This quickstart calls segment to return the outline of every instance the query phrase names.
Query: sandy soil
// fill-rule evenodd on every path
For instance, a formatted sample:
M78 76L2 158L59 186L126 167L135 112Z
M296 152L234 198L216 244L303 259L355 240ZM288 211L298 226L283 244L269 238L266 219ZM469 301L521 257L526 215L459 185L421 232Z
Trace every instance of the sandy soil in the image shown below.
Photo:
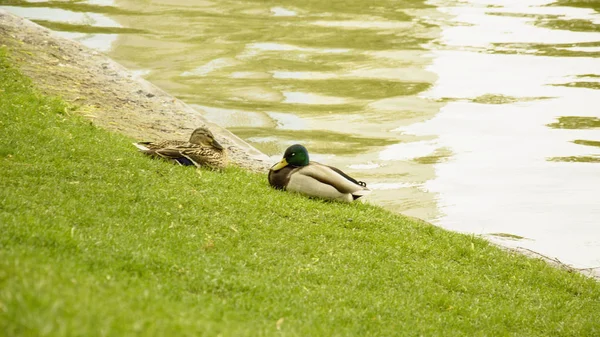
M231 163L254 171L266 172L270 165L268 157L225 129L207 120L192 108L142 78L138 77L122 66L101 53L90 49L74 41L57 36L50 30L0 9L0 44L8 47L12 59L20 68L22 72L33 79L35 84L43 93L62 97L67 101L80 107L79 111L97 125L106 129L119 132L140 140L177 139L187 139L194 128L204 125L208 126L221 144L228 148Z

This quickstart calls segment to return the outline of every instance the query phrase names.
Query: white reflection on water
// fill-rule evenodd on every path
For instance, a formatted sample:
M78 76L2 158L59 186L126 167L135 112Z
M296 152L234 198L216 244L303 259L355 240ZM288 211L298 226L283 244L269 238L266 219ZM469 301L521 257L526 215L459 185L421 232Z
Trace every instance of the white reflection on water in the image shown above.
M387 148L379 153L379 158L384 161L397 160L411 160L416 158L421 157L427 156L433 153L439 146L437 141L416 141L418 142L405 143L401 143L388 146Z
M202 111L204 116L210 121L227 128L243 126L246 127L273 127L275 126L271 118L260 112L248 111L247 110L218 108L193 104L192 106L198 111Z
M277 129L294 130L303 130L308 129L307 125L307 121L296 115L288 113L272 112L267 112L268 116L277 123Z
M348 166L349 168L359 170L366 170L373 169L381 167L381 165L377 163L369 162L368 162L364 164L353 164ZM371 186L372 185L368 186L371 187Z
M444 28L440 42L450 50L434 51L434 61L428 69L439 76L438 82L422 97L451 99L433 119L398 129L406 134L438 136L428 145L449 148L454 154L448 160L435 165L435 177L424 184L425 189L437 194L438 205L443 215L433 222L449 229L480 234L509 232L532 240L502 241L505 245L521 246L581 267L600 267L600 201L598 194L600 183L600 165L596 163L558 162L547 161L549 157L599 154L598 148L571 143L577 139L600 140L600 129L555 129L547 126L561 116L583 116L600 117L600 90L551 85L571 82L576 75L600 74L600 60L596 58L548 57L518 54L502 55L465 51L460 49L491 46L495 43L531 42L536 43L565 43L600 41L600 33L554 30L533 26L533 18L487 15L490 11L515 13L545 11L549 10L525 6L522 2L472 1L473 4L498 4L503 8L465 7L441 8L445 12L455 15L454 22ZM491 94L509 98L506 104L477 103L472 100ZM588 10L569 8L561 12L564 17L590 15ZM456 22L469 24L457 26Z
M282 17L289 16L297 16L297 14L295 11L291 10L281 7L273 7L272 9L271 7L271 11L274 17L275 16L284 16Z
M81 2L83 2L91 5L106 6L114 6L115 4L115 0L88 0L84 1Z
M98 13L85 13L77 12L55 8L31 7L26 8L11 6L2 6L2 8L12 13L30 20L45 20L50 21L94 26L99 27L122 27L120 24L106 16Z
M403 183L375 183L373 184L368 184L370 185L368 187L372 190L395 190L403 188L406 188L414 186L413 184Z
M234 66L240 63L240 62L232 58L219 58L210 61L207 63L190 71L186 71L181 74L181 76L204 76L212 72L223 68L230 67Z
M443 38L448 45L461 46L466 45L480 47L487 47L491 43L551 43L555 44L583 42L592 42L597 41L597 33L589 32L577 32L561 30L553 30L532 25L536 19L530 18L503 16L485 15L481 9L452 8L447 11L448 14L457 16L457 20L468 24L477 26L477 29L473 29L473 26L464 26L450 27L442 32Z
M83 13L54 8L34 7L30 7L26 8L13 6L2 6L2 8L12 13L30 20L40 20L81 25L87 25L99 27L122 27L119 23L102 14L96 13ZM55 31L54 33L63 37L78 41L87 47L103 52L109 51L113 42L118 39L118 34L95 34L60 31Z
M316 94L312 93L296 92L283 92L284 98L283 103L296 104L309 104L332 105L346 104L352 101L346 98L340 97L335 97Z
M550 57L529 55L507 54L489 54L473 52L443 50L434 52L435 57L429 70L438 74L439 78L434 87L424 95L433 98L474 98L488 94L495 94L516 97L562 97L567 98L577 96L581 99L592 99L598 96L598 91L593 90L589 91L578 88L569 88L550 85L567 82L572 75L595 74L600 74L600 62L599 58L573 57ZM585 101L574 100L570 102L576 106L587 105ZM600 41L600 32L595 35Z
M109 51L113 42L115 42L118 38L118 34L93 34L70 32L66 32L62 31L60 32L53 32L56 34L65 38L71 39L79 42L85 46L92 49L103 52Z

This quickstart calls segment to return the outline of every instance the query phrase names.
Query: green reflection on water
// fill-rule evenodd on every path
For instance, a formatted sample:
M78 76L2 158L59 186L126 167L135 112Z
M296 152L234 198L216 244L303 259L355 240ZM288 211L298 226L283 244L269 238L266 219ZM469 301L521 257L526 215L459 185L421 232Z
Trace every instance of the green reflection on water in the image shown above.
M414 162L421 164L436 164L444 161L451 157L453 153L450 149L446 148L439 148L441 149L436 149L432 154L428 156L418 157L413 159Z
M282 83L276 83L275 86L280 85L288 90L297 91L310 91L332 96L346 96L361 99L377 99L395 96L415 95L430 88L430 83L413 83L397 82L381 80L340 80L334 79L332 80L323 80L314 82L310 81L282 81Z
M559 0L549 5L550 6L566 6L573 7L590 8L600 12L600 2L596 0Z
M166 1L155 1L144 6L134 1L118 1L119 6L127 10L161 14L160 22L149 16L120 16L113 18L124 26L150 31L150 34L119 36L110 53L112 57L132 68L152 70L145 78L189 103L218 108L252 111L273 111L303 115L340 114L363 114L371 101L400 96L416 95L430 87L434 80L433 75L420 82L427 58L420 56L426 52L424 45L439 35L439 28L420 21L412 12L418 9L432 8L421 1L347 1L343 3L314 1L291 1L284 4L272 1L246 1L198 2L179 0L174 3ZM385 69L405 68L415 62L422 63L395 76L385 73ZM272 10L285 5L286 16L275 16ZM295 94L305 94L306 100L285 98ZM373 56L377 51L392 52L392 56ZM432 104L431 115L437 111L437 104ZM401 50L407 57L393 55Z
M425 1L417 0L406 0L402 1L388 0L372 0L368 1L360 0L328 1L316 0L305 0L301 1L289 1L285 3L285 6L297 7L305 11L324 14L329 13L340 15L352 14L355 15L376 15L387 19L396 20L409 20L413 18L404 12L403 9L420 8L432 8L433 6L425 3ZM246 2L256 5L281 6L283 2L275 0L247 0Z
M75 12L107 14L122 15L139 15L139 13L126 10L112 6L104 6L89 4L79 1L41 1L33 2L21 0L0 0L0 6L16 6L26 8L51 8L67 10Z
M581 88L596 89L600 89L600 82L579 81L575 81L577 82L572 82L561 84L551 84L554 86L577 87Z
M594 117L567 116L562 116L564 117L559 117L557 122L546 125L549 127L559 129L585 129L600 128L600 118Z
M258 17L246 15L233 16L218 16L201 12L191 15L188 11L179 13L166 10L162 15L168 18L193 21L197 25L205 21L200 35L192 36L183 34L178 37L183 41L195 42L221 38L232 43L246 43L254 41L284 42L290 44L307 47L347 48L367 50L383 50L408 47L422 49L421 45L429 40L414 34L413 30L400 31L396 30L386 34L376 29L348 29L317 25L310 22L298 22L294 19L284 19L269 17ZM194 28L194 24L190 24L190 28ZM423 25L423 30L427 29Z
M335 132L328 130L292 130L265 128L251 128L236 127L228 129L242 138L263 138L267 141L252 143L258 148L271 155L280 153L282 146L278 143L282 141L287 145L291 141L309 145L311 152L318 153L330 153L340 155L344 155L361 153L374 148L378 148L399 142L393 139L366 137Z
M556 19L552 20L542 20L537 22L536 25L547 28L580 32L596 32L600 31L600 25L592 22L588 20L577 19L565 20L561 20Z
M398 82L381 80L359 79L333 79L313 81L309 80L263 79L256 80L252 79L242 79L244 80L224 78L212 79L204 78L193 79L192 78L181 80L182 83L191 82L189 84L195 87L206 87L209 81L214 86L226 88L225 91L231 91L232 88L250 88L260 86L269 87L280 92L309 92L327 96L348 97L356 99L377 99L396 96L414 95L425 90L430 87L430 83L422 83Z
M556 157L552 157L547 159L548 161L559 162L570 162L591 163L600 163L600 155L596 156L578 156Z
M550 99L553 97L516 97L494 94L485 94L487 95L482 95L473 99L473 102L483 104L509 104L518 102L522 102L535 101L545 99Z
M600 141L582 140L574 140L573 143L581 145L589 146L600 147Z
M282 42L305 47L321 47L347 49L374 50L384 50L406 48L408 47L422 49L421 45L427 41L427 39L414 36L410 30L403 34L396 32L393 34L382 34L379 30L362 29L358 30L342 29L331 27L323 27L303 24L295 25L288 25L286 21L286 25L277 25L277 29L273 30L271 26L260 25L256 28L247 25L243 31L236 27L231 27L227 29L224 27L219 27L219 33L228 33L227 41L238 42L258 41L267 39L274 42Z
M78 24L71 24L67 23L44 20L32 20L32 21L49 29L56 31L62 31L83 33L94 34L143 34L148 32L140 29L116 27L102 27Z
M513 234L507 233L490 233L487 235L494 236L509 239L517 240L521 240L526 239L525 237Z

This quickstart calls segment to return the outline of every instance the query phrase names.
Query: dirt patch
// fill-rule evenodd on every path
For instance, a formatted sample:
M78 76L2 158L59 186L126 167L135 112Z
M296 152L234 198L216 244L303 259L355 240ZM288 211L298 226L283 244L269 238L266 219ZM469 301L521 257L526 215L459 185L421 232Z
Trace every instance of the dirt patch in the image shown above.
M208 126L221 144L228 148L231 163L255 171L266 172L270 165L268 157L230 132L207 120L196 110L133 73L101 53L90 49L74 41L57 36L50 30L0 9L0 45L8 46L10 57L23 73L32 79L38 88L45 94L59 96L71 103L80 107L79 111L97 125L106 129L119 132L140 140L177 139L186 139L194 129L200 126Z

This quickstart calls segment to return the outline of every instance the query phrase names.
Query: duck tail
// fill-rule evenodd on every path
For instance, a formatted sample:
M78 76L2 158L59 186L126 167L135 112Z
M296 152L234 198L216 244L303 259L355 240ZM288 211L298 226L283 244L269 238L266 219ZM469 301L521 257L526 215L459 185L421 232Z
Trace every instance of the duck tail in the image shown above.
M365 188L352 193L353 200L355 200L359 198L367 195L371 193L371 190Z
M133 145L141 151L149 151L150 149L142 144L146 144L144 143L132 143Z

